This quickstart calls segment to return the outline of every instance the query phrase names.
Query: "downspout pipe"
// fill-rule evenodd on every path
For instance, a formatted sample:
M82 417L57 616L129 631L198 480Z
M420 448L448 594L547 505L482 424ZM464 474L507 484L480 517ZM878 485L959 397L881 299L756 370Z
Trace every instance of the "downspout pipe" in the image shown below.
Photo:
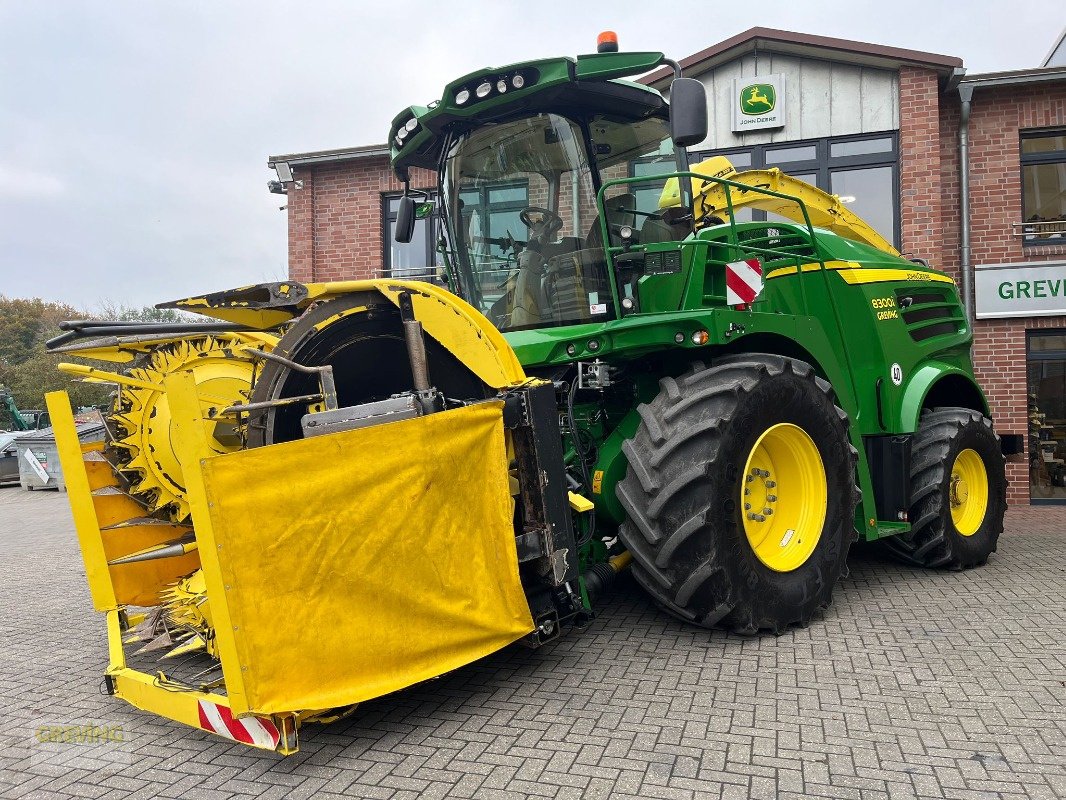
M960 272L962 280L962 300L969 324L972 328L975 315L973 267L971 263L969 160L969 127L973 89L973 85L960 82L958 89L961 102L959 132L960 206Z

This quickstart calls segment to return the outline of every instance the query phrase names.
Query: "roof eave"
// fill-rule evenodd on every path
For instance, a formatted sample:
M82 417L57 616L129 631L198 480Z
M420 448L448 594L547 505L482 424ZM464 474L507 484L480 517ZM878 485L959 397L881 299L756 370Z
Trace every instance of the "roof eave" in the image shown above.
M1010 86L1061 81L1066 82L1066 67L1052 67L996 73L975 74L964 77L959 83L971 86L975 89L1002 86Z
M313 166L382 157L389 158L389 149L387 145L381 144L362 147L328 151L320 151L269 156L267 166L273 168L280 163L286 163L291 168Z
M680 64L683 70L697 70L701 72L757 49L792 55L826 58L826 50L836 55L838 60L885 69L896 69L905 65L920 66L935 70L946 78L963 65L961 58L932 53L760 27L755 27L681 60ZM645 84L660 87L673 75L669 69L660 69L640 79Z

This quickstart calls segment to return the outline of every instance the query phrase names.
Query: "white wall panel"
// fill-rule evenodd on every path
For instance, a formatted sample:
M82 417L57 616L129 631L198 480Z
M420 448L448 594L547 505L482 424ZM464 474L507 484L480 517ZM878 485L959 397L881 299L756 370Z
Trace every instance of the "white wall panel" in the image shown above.
M860 89L862 105L862 131L876 131L894 129L898 128L898 89L894 84L892 92L885 92L881 84L882 76L878 71L862 69Z
M863 101L861 89L861 70L849 65L833 64L831 72L831 93L830 124L833 129L833 135L847 133L862 133L862 115ZM844 130L834 130L843 126Z
M741 147L759 144L894 130L899 128L898 73L823 60L769 53L747 55L701 74L691 74L707 87L710 119L708 140L693 149L715 149ZM779 72L786 76L787 116L786 126L780 130L751 132L741 135L732 132L731 105L734 78L746 78Z

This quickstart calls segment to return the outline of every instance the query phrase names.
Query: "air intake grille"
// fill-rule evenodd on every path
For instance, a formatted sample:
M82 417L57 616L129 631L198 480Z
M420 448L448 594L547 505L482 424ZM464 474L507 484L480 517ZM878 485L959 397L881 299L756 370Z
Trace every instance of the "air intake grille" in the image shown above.
M671 274L681 272L681 253L677 250L663 252L648 252L645 256L645 272L650 275L661 274Z
M897 304L901 311L901 315L913 340L919 342L942 336L958 334L964 329L963 311L951 292L923 288L916 290L900 289L896 291Z

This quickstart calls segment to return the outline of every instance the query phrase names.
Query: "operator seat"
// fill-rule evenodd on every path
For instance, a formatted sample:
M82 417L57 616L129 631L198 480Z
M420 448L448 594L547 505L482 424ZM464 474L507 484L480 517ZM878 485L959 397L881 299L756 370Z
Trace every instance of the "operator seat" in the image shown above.
M576 236L561 236L558 242L549 243L544 246L542 251L545 259L549 261L556 256L571 254L585 248L585 241L582 237Z
M676 207L662 209L657 215L647 218L641 229L640 236L640 242L644 244L659 242L682 241L692 232L692 216L688 208Z
M514 289L509 328L515 328L536 324L542 321L543 311L549 307L544 294L543 282L545 274L545 262L540 254L526 249L519 258L519 267L517 279Z

